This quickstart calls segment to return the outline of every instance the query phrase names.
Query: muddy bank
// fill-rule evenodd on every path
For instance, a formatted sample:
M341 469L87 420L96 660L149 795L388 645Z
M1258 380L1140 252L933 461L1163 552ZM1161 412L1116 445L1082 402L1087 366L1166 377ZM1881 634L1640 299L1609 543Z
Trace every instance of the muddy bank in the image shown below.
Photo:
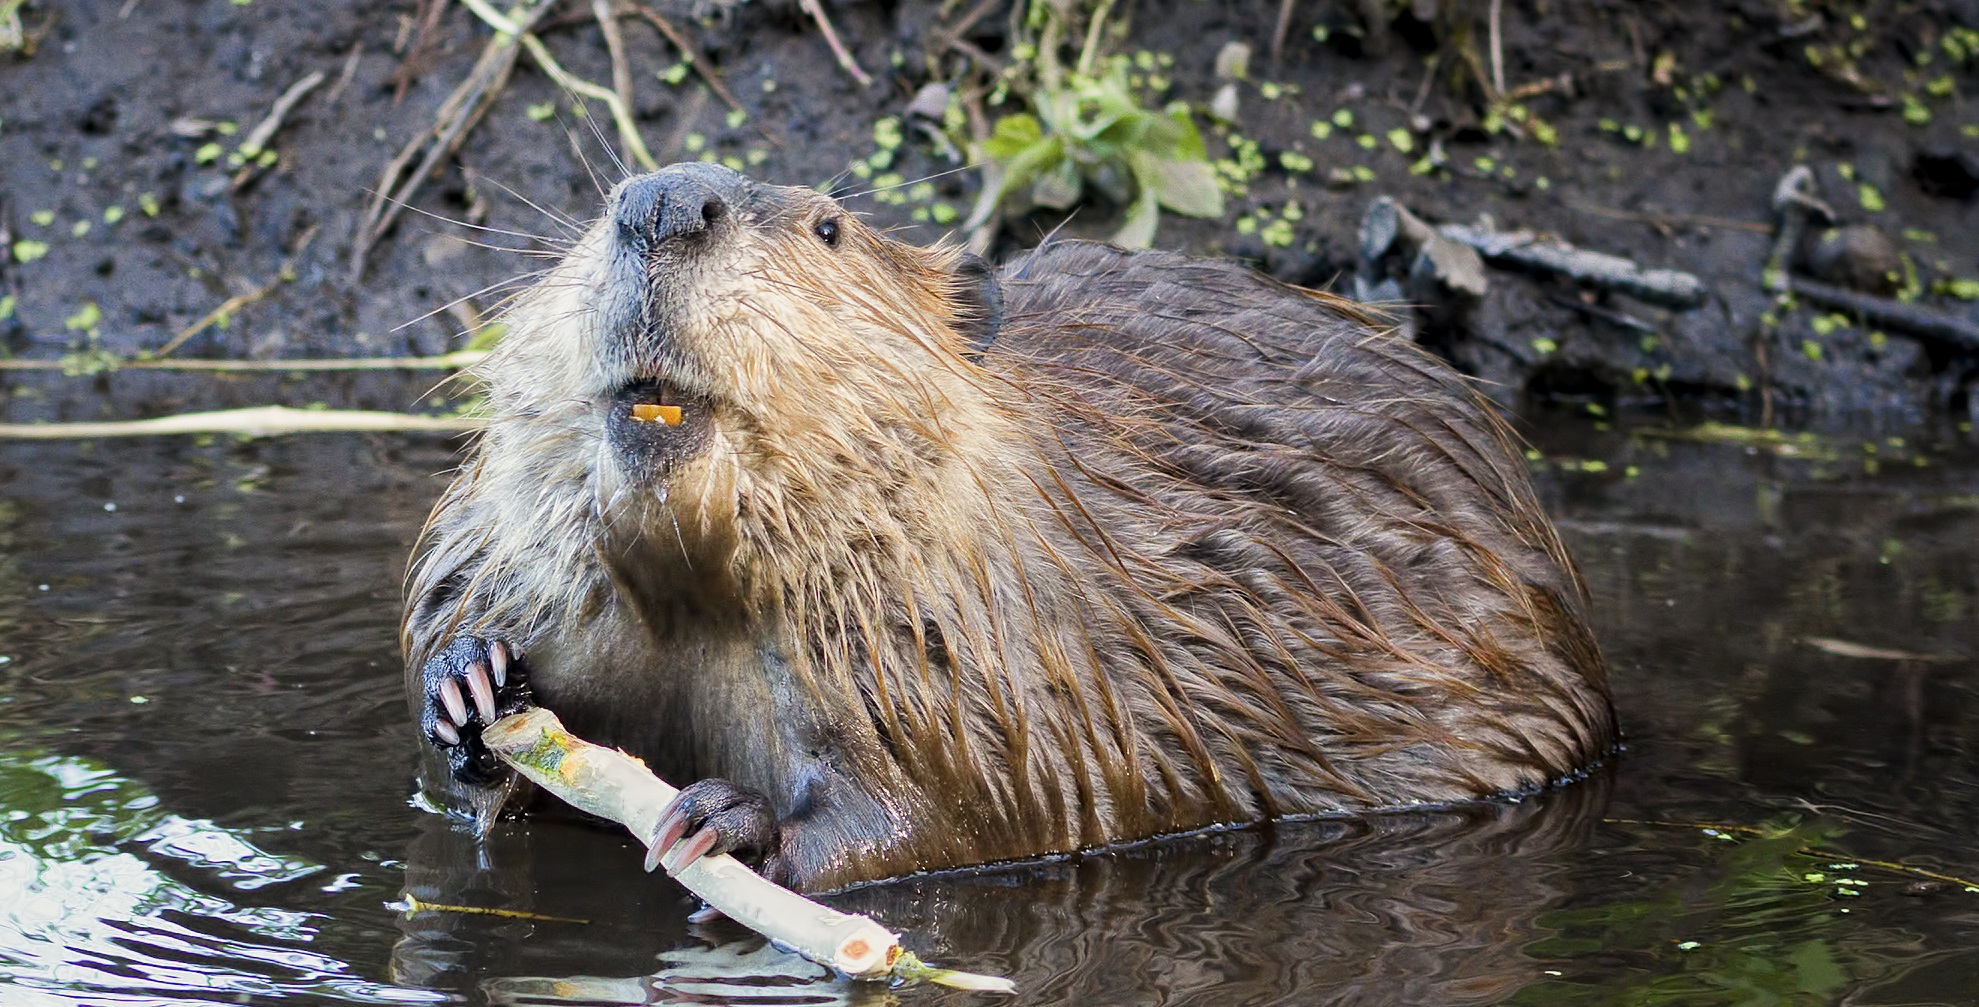
M1852 282L1885 293L1970 327L1979 290L1979 119L1968 96L1979 86L1979 6L1968 2L1746 2L1675 6L1518 0L1503 4L1495 51L1483 4L1296 2L1273 62L1279 3L1122 4L1111 50L1128 56L1147 103L1216 104L1218 54L1234 41L1253 47L1229 123L1196 114L1229 196L1221 219L1163 217L1156 244L1248 258L1291 282L1351 289L1363 212L1386 194L1433 223L1493 221L1701 278L1705 304L1680 311L1549 277L1494 269L1477 304L1418 317L1420 336L1518 408L1882 431L1927 428L1968 439L1979 396L1979 350L1800 302L1782 307L1763 289L1777 179L1796 163L1810 167L1838 224L1871 224L1879 240ZM460 5L287 5L268 0L29 3L21 14L35 51L0 59L0 221L7 233L0 332L7 354L37 360L158 350L235 297L238 307L181 342L174 356L258 358L441 354L499 302L503 283L538 264L522 251L550 250L616 176L616 138L524 59L484 118L353 274L355 244L380 171L465 78L491 32ZM856 85L795 3L658 7L721 75L740 112L710 90L648 18L620 18L636 123L659 161L712 156L779 182L837 183L851 205L913 241L937 240L967 211L980 183L923 131L884 126L928 79L964 80L971 64L1009 61L1008 17L994 8L948 45L964 4L847 2L827 9L873 86ZM420 406L435 375L237 379L124 371L80 379L30 372L0 373L6 420L93 418L270 402L385 408ZM540 22L541 37L565 68L594 82L612 79L605 37L587 8L564 4ZM313 72L324 75L261 154L240 144L284 91ZM1066 233L1104 238L1119 226L1119 210L1100 201L1074 213ZM1008 222L997 252L1012 255L1059 221L1050 214Z

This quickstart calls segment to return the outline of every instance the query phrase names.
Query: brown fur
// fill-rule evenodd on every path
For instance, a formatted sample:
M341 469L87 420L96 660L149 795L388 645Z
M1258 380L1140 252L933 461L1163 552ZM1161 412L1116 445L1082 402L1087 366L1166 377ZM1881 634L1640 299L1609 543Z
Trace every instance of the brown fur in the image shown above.
M953 249L900 246L843 217L837 248L811 238L811 226L837 204L807 191L750 187L761 198L700 252L650 273L646 292L600 283L610 224L593 229L513 314L509 336L483 368L493 422L434 512L412 580L405 644L413 670L457 632L510 640L530 661L538 698L584 735L631 749L676 783L716 776L765 792L783 823L779 870L806 888L1087 847L1222 823L1456 801L1541 788L1599 759L1614 735L1602 661L1585 623L1585 593L1533 494L1507 429L1463 379L1350 304L1218 263L1075 242L1051 245L1002 275L1005 318L987 353L971 354L966 329L978 310ZM664 475L626 470L602 436L603 403L626 381L659 376L705 403L706 443ZM606 302L644 298L639 330L604 324Z

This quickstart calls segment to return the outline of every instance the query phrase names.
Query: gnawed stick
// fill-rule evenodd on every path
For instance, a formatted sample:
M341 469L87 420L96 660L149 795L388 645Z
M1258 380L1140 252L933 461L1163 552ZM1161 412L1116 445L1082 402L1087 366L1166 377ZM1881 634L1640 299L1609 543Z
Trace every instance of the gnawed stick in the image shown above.
M699 858L682 866L674 876L682 885L728 917L811 960L858 979L887 979L938 984L995 992L1015 992L1007 979L932 968L901 947L897 935L866 916L841 913L767 881L726 854ZM677 791L653 775L640 760L569 735L554 713L537 708L500 719L482 732L489 750L534 782L579 809L616 821L642 840L650 839Z

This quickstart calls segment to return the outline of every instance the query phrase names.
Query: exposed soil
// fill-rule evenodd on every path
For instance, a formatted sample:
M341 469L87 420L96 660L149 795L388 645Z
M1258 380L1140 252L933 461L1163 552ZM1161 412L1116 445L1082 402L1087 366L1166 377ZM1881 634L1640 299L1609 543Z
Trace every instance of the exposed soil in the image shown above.
M1502 80L1528 117L1494 133L1486 117L1492 74L1486 3L1294 2L1281 62L1268 54L1280 4L1258 0L1121 3L1116 53L1150 52L1144 77L1167 78L1152 101L1212 102L1217 52L1234 40L1255 48L1233 125L1205 126L1212 158L1229 160L1235 191L1222 220L1163 219L1156 244L1248 258L1291 282L1347 289L1356 266L1356 227L1370 199L1389 194L1427 219L1534 229L1651 266L1696 272L1712 292L1705 307L1679 312L1545 278L1491 270L1489 293L1471 311L1422 313L1420 337L1535 416L1554 405L1880 432L1926 428L1969 439L1979 394L1979 348L1859 324L1805 304L1780 310L1762 288L1776 179L1796 163L1811 167L1842 223L1873 224L1913 305L1979 324L1979 244L1979 34L1974 0L1742 0L1718 4L1513 0L1502 5ZM600 105L597 129L525 58L486 117L353 278L353 240L379 171L464 77L491 32L460 5L446 4L422 39L419 6L227 0L37 0L21 12L35 51L0 59L0 225L7 233L0 293L14 298L0 328L8 354L49 359L95 347L121 356L158 348L231 297L291 278L174 351L184 357L432 355L458 347L471 316L499 299L487 289L535 266L532 258L475 244L554 248L561 217L585 219L618 170ZM935 203L966 212L979 181L912 128L887 173L932 183L878 191L846 170L876 152L875 122L899 114L932 71L959 77L965 57L925 51L972 4L910 1L829 5L832 21L876 84L855 85L795 2L742 2L700 16L666 7L747 111L736 117L691 74L669 84L680 55L641 17L622 19L639 125L658 159L732 157L766 180L840 184L851 205L915 242L941 237ZM90 379L0 371L6 420L132 417L185 408L275 402L401 408L418 403L433 375L234 379L125 370ZM328 79L287 118L273 167L235 187L227 157L286 87L315 70ZM589 7L566 3L539 30L571 72L609 82L610 58ZM1009 58L1002 10L978 19L963 40L993 59ZM1067 232L1104 238L1119 222L1113 207L1080 209ZM1007 257L1057 222L1041 217L1010 222L998 250Z

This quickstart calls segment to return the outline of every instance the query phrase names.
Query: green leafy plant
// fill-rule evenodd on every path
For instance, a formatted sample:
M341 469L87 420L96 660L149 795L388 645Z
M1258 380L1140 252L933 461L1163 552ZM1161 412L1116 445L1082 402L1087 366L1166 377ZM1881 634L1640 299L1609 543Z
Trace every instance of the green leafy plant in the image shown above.
M1012 91L1027 97L1034 113L1013 113L1000 118L988 140L976 146L977 159L985 165L985 185L966 227L981 227L999 207L1016 213L1034 206L1068 210L1092 189L1127 208L1126 220L1111 240L1125 247L1146 247L1152 242L1161 209L1196 217L1221 216L1224 202L1201 137L1185 105L1145 109L1130 88L1126 57L1099 60L1097 50L1110 3L1102 1L1090 16L1084 45L1075 69L1068 72L1059 62L1059 49L1072 16L1071 1L1033 0L1027 22L1039 35L1019 50L1035 54L1011 76Z

